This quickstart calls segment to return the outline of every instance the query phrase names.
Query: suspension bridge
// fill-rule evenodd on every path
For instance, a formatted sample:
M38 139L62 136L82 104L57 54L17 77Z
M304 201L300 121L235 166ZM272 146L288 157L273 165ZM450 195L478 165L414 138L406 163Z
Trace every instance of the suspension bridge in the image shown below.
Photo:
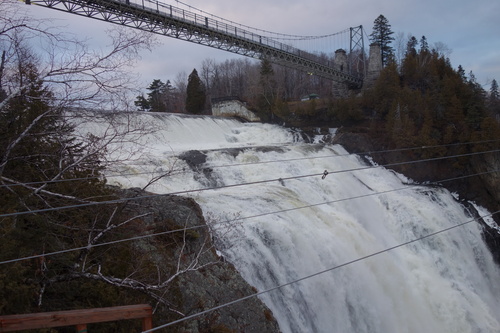
M34 4L57 10L134 28L162 35L211 47L249 57L260 59L265 58L274 63L307 72L311 74L345 84L352 89L361 87L366 69L364 48L363 27L350 28L338 33L321 36L296 36L272 33L264 30L251 28L190 7L190 10L170 5L154 0L23 0L27 4ZM315 52L306 51L291 44L298 41L311 40L337 36L345 32L349 33L349 52L347 57L344 50L335 53L336 57L332 60Z

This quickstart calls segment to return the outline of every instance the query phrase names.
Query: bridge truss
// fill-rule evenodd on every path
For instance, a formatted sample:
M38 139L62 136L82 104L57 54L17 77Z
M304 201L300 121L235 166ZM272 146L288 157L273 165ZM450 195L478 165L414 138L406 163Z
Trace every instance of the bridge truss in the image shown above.
M272 39L213 18L153 0L24 0L26 4L34 4L87 17L134 28L195 43L258 59L266 58L270 61L281 65L308 72L318 76L338 82L345 83L354 88L362 86L363 74L339 70L330 63L326 63L318 56ZM354 46L361 46L358 36L362 36L362 26L351 28L351 53ZM353 35L356 40L353 47Z

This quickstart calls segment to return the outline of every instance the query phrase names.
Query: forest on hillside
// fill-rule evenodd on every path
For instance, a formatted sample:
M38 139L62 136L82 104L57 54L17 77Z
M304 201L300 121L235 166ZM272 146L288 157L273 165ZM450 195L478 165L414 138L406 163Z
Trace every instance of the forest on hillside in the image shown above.
M500 99L498 83L493 79L488 90L478 83L473 72L467 72L460 64L455 70L449 58L451 51L442 41L430 44L426 36L418 38L413 35L395 34L387 18L381 15L374 20L373 31L370 36L372 43L380 44L383 69L373 87L364 87L360 90L349 90L347 94L337 95L332 82L303 72L272 64L266 59L256 62L248 60L230 60L220 63L210 59L203 61L199 73L195 68L186 81L181 72L175 80L175 86L168 80L164 84L160 79L154 80L148 88L147 95L137 96L136 105L139 110L148 111L209 113L211 100L222 97L235 96L244 101L265 121L271 121L297 127L312 126L334 127L343 126L368 126L373 137L378 138L388 146L396 148L416 146L429 146L482 141L499 139ZM300 103L301 97L316 94L320 98ZM186 107L196 101L197 108Z
M486 90L478 81L472 71L467 72L461 65L454 69L450 58L451 50L442 42L430 43L425 36L418 38L413 35L395 34L386 18L382 14L374 20L371 42L381 45L381 56L384 67L375 85L361 90L351 90L346 94L338 95L331 81L296 70L271 64L267 58L257 61L246 59L233 59L218 63L212 59L205 59L198 70L194 69L189 75L180 72L174 81L157 79L145 88L147 94L136 97L135 106L143 111L210 113L211 100L231 96L245 101L265 121L275 121L298 127L307 125L326 126L333 124L345 126L357 124L370 120L382 121L385 132L389 133L394 145L401 146L416 144L445 144L456 141L464 142L469 139L491 137L500 118L500 101L498 83L494 79ZM311 94L319 96L317 100L300 103L300 99ZM333 62L333 54L322 56ZM198 106L194 108L190 106L193 102Z

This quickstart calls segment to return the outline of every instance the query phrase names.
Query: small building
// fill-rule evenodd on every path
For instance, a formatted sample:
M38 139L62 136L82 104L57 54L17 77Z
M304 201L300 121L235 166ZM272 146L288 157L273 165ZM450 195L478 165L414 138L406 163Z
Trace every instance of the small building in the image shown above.
M319 96L320 95L312 93L314 94L310 94L302 97L301 100L302 101L307 101L317 99L319 99Z

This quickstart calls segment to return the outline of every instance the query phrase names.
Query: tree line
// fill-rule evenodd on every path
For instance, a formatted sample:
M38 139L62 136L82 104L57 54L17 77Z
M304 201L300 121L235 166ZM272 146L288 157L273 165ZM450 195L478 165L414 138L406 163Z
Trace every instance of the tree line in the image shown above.
M299 100L302 96L314 93L323 96L330 96L332 85L331 81L308 74L304 72L272 64L266 59L260 61L245 58L243 59L231 59L218 63L212 59L204 59L199 70L195 68L190 74L180 73L173 84L168 78L165 82L160 79L155 79L146 89L148 93L137 96L134 103L138 110L143 111L204 114L209 113L211 100L223 97L236 96L248 102L257 108L262 107L269 109L278 101L288 101ZM267 106L261 103L261 98L267 98ZM272 94L272 100L268 99L265 94ZM193 104L199 107L193 108Z
M364 108L349 106L344 110L338 107L353 104L351 96L359 96L359 91L352 91L347 104L345 96L335 96L332 82L301 71L271 64L268 59L254 60L246 58L228 60L218 63L212 59L205 59L202 63L199 72L196 68L188 75L180 73L173 84L169 79L165 83L156 78L147 89L149 93L137 97L135 104L138 110L145 111L202 113L209 114L211 100L215 98L236 96L245 101L265 120L280 118L289 121L309 121L314 120L322 122L336 121L354 121L363 119ZM457 77L452 72L458 73L462 83L475 92L456 97L460 103L470 104L469 97L477 94L476 109L481 109L479 100L484 101L484 107L493 117L498 117L498 83L493 79L489 93L484 91L476 81L474 74L470 72L467 78L461 66L453 71L449 57L451 50L442 42L430 44L425 35L418 38L410 34L394 33L388 19L382 14L375 19L370 41L381 46L381 58L384 70L374 91L380 92L383 88L387 71L393 70L394 81L398 77L400 87L406 86L409 90L426 94L430 92L442 92L443 86L436 90L433 84L441 85L446 75L446 86ZM311 102L307 105L295 105L302 97L311 94L317 94L322 100ZM377 110L386 107L386 109L377 111L380 116L390 111L391 105L373 105L372 108ZM333 62L333 55L321 55L327 61ZM431 99L436 101L452 97L448 95ZM469 123L472 116L472 111L468 111ZM369 100L370 92L363 99ZM418 103L411 106L417 109ZM363 98L354 98L359 102ZM390 98L397 97L393 93ZM408 100L405 105L413 102Z
M449 58L449 49L440 42L431 48L426 37L418 38L412 35L408 35L405 43L398 41L399 46L404 45L404 49L397 52L391 45L395 39L387 19L381 15L375 20L374 31L370 37L381 45L384 68L373 88L365 92L361 98L351 98L347 103L353 120L369 119L383 121L385 134L391 136L391 141L394 147L447 144L455 142L465 142L497 137L500 117L500 104L497 81L493 79L489 92L484 90L472 71L467 74L460 64L455 70Z

